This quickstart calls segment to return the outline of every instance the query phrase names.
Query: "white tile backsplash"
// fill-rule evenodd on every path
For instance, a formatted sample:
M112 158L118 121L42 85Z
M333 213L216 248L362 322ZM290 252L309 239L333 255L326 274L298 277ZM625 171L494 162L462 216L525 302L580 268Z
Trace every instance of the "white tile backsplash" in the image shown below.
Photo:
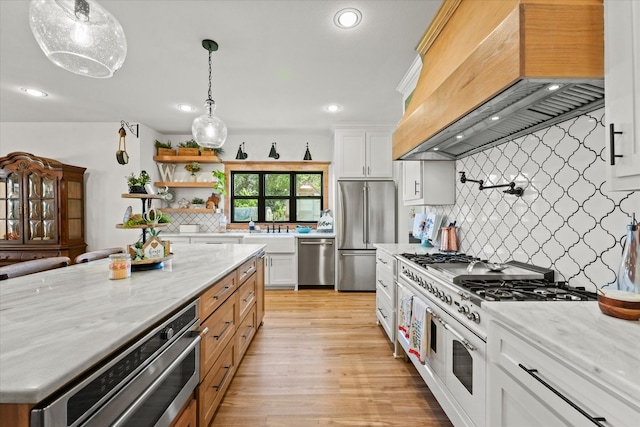
M457 172L465 171L468 179L483 180L486 186L514 182L525 190L522 197L504 194L500 188L480 191L476 183L457 183L456 205L450 206L429 206L426 210L444 214L447 222L457 221L461 251L497 262L515 260L555 269L559 274L558 280L567 280L573 286L584 286L590 289L614 282L621 258L622 243L632 212L640 216L640 192L606 192L604 188L606 166L604 158L605 141L604 108L456 161Z

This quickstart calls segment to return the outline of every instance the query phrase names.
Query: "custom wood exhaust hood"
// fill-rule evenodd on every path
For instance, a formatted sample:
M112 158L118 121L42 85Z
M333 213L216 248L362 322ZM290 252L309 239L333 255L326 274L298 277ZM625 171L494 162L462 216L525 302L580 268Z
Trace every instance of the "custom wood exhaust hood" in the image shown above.
M422 57L423 67L410 103L393 136L393 159L461 158L522 135L601 107L604 103L604 16L602 0L445 0L416 48Z

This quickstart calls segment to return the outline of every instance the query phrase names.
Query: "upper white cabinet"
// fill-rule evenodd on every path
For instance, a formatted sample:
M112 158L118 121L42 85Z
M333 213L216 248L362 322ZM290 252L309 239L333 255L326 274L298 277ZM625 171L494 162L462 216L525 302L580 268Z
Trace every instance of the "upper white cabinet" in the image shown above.
M392 178L392 153L391 130L343 129L336 129L335 134L335 144L336 178Z
M450 205L455 203L455 161L403 161L403 200L405 205Z
M606 0L605 5L605 103L607 170L607 181L610 190L640 190L640 2L633 0Z

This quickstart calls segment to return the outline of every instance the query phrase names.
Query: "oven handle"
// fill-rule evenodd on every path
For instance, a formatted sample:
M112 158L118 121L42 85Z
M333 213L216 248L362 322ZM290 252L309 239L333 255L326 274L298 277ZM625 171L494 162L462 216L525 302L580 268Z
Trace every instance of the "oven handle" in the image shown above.
M182 362L193 349L197 346L201 339L200 335L196 334L193 338L193 341L164 371L135 401L112 425L114 427L118 427L128 419L162 383L166 377L170 375L174 369Z
M518 366L548 389L588 419L594 424L603 427L605 426L600 422L606 422L606 417L594 417L590 415L584 410L575 403L570 400L565 396L553 387L536 374L538 370L534 368L530 369L525 367L522 363L519 363Z
M445 329L447 330L455 336L469 351L475 351L476 349L473 345L458 332L454 329L441 318L438 319Z

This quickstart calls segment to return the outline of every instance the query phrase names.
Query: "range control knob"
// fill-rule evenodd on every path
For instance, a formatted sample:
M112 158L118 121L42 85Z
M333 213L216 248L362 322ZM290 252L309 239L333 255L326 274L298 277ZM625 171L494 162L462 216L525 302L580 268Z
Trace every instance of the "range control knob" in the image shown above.
M446 295L444 300L447 304L451 305L452 303L452 297L450 295Z
M161 338L167 340L171 339L174 335L174 331L173 328L169 327L168 327L163 331L161 333Z
M480 315L476 312L472 312L467 314L467 318L477 323L481 322L480 321Z
M437 294L438 298L441 298L439 299L444 300L444 295L445 297L444 291L438 290Z
M461 314L467 315L469 312L469 307L466 305L462 305L458 308L458 312L463 313Z

